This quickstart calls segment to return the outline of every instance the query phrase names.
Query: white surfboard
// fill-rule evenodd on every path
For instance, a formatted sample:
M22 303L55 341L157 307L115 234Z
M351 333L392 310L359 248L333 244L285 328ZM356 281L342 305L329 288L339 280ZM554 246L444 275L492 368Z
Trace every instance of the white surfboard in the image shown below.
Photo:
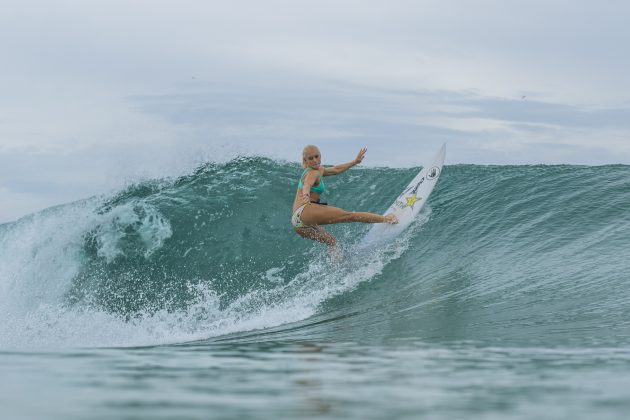
M368 232L360 243L360 247L369 247L379 243L385 242L393 239L408 227L423 207L437 182L441 174L445 155L445 144L443 144L439 151L430 163L422 168L422 169L413 179L384 214L393 213L397 216L399 223L394 225L386 224L375 224Z

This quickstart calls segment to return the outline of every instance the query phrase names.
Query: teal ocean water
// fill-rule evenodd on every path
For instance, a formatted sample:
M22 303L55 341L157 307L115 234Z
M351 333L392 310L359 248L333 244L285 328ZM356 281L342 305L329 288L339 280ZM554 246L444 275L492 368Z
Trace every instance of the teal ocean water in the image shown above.
M300 166L261 158L241 158L222 164L207 164L185 176L137 183L109 197L97 197L51 208L0 226L0 400L3 418L83 419L328 418L381 419L627 418L630 401L630 166L447 166L419 219L395 242L364 252L355 247L369 226L354 223L329 227L343 245L343 261L330 261L324 246L299 238L289 226L291 207ZM348 209L383 212L419 169L357 168L329 180L325 202Z

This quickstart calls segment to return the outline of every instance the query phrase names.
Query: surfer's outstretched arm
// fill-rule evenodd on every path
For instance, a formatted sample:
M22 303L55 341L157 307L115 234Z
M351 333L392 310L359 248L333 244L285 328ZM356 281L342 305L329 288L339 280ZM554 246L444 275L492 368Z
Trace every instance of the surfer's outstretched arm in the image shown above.
M323 176L337 175L344 172L354 166L361 163L364 157L367 150L366 148L362 148L359 152L357 156L353 161L341 164L336 165L333 167L328 168L324 168Z

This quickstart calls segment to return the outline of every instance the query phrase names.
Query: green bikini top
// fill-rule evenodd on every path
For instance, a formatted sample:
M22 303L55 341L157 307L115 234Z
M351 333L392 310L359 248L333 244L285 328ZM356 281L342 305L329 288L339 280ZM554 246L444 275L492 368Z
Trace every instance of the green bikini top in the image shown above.
M311 192L321 194L325 191L325 185L323 179L323 178L320 173L319 180L319 185L315 186L311 186L310 191ZM302 180L305 174L310 170L313 170L310 168L306 168L308 169L305 169L300 178L300 180L298 184L298 188L302 190L303 186Z

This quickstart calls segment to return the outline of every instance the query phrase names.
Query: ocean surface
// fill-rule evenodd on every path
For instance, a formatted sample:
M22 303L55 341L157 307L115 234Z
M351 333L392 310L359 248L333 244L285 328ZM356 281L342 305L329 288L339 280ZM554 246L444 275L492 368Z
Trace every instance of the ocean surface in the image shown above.
M298 237L288 224L300 166L252 156L220 164L207 163L186 176L140 182L114 194L53 207L0 226L0 411L4 419L276 419L280 418L363 419L533 419L626 419L630 411L630 166L447 166L419 218L395 241L375 249L359 251L356 245L369 227L360 223L330 226L343 247L342 261L331 261L324 246ZM351 210L383 212L419 169L356 168L327 180L326 202Z

